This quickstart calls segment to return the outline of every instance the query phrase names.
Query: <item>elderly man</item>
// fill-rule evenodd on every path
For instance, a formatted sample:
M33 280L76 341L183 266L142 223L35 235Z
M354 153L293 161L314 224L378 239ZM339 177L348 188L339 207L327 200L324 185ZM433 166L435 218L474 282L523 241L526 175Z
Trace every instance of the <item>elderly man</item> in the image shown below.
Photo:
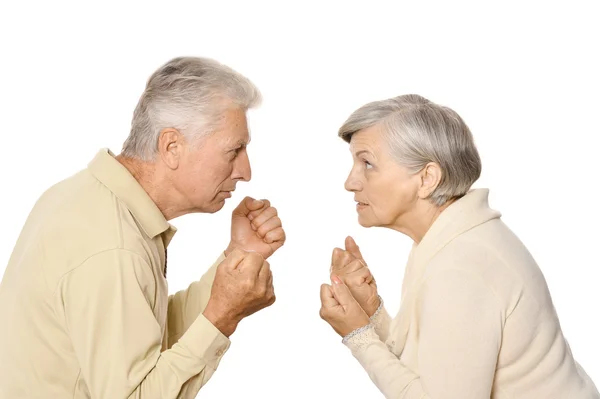
M207 273L187 289L169 297L167 286L167 247L176 230L167 220L193 212L213 213L221 209L239 181L250 181L251 171L246 146L250 140L245 112L260 101L260 93L251 82L230 68L206 58L177 58L164 65L151 76L135 110L131 130L121 154L115 157L109 150L101 150L83 171L47 190L35 205L18 240L0 287L0 398L193 398L215 371L240 320L275 302L270 267L265 260L283 245L286 237L276 210L267 200L244 199L232 214L231 243Z

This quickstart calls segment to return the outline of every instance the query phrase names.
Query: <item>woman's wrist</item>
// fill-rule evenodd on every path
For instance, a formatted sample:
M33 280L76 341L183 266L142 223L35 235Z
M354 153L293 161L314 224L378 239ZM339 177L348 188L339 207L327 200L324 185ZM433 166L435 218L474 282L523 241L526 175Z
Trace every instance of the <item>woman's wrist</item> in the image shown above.
M383 305L384 307L383 300L378 294L379 305L373 314L370 317L371 322L375 323L375 322L380 314L382 313Z

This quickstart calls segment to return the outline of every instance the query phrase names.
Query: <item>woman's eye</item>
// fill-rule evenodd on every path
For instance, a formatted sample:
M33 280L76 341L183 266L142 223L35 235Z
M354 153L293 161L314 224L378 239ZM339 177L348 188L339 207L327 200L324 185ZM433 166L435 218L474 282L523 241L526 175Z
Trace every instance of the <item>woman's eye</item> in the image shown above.
M366 169L370 169L372 168L372 164L369 162L365 160L363 162L365 165Z

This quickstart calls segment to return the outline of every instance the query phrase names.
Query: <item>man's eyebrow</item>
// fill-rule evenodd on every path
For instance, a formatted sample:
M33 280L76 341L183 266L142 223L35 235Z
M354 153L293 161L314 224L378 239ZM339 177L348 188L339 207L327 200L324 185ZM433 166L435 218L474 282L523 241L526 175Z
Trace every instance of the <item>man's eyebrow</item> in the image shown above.
M234 149L246 147L248 145L249 141L247 142L244 140L241 139L239 140L233 144L232 148L234 148Z
M248 138L247 140L243 139L239 139L238 141L238 145L244 147L251 143L251 136L249 132L248 134Z

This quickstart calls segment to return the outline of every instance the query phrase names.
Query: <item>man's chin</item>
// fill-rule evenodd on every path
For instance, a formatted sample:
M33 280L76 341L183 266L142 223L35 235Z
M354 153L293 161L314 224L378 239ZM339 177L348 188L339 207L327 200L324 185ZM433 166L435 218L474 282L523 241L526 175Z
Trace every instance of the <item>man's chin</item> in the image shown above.
M224 207L225 203L225 199L222 200L218 201L217 201L212 204L211 205L210 210L206 213L215 213L219 211Z
M203 206L196 209L197 214L198 213L206 213L210 214L215 213L219 211L223 208L225 204L225 199L219 200L216 199L214 200L208 204L203 205Z

